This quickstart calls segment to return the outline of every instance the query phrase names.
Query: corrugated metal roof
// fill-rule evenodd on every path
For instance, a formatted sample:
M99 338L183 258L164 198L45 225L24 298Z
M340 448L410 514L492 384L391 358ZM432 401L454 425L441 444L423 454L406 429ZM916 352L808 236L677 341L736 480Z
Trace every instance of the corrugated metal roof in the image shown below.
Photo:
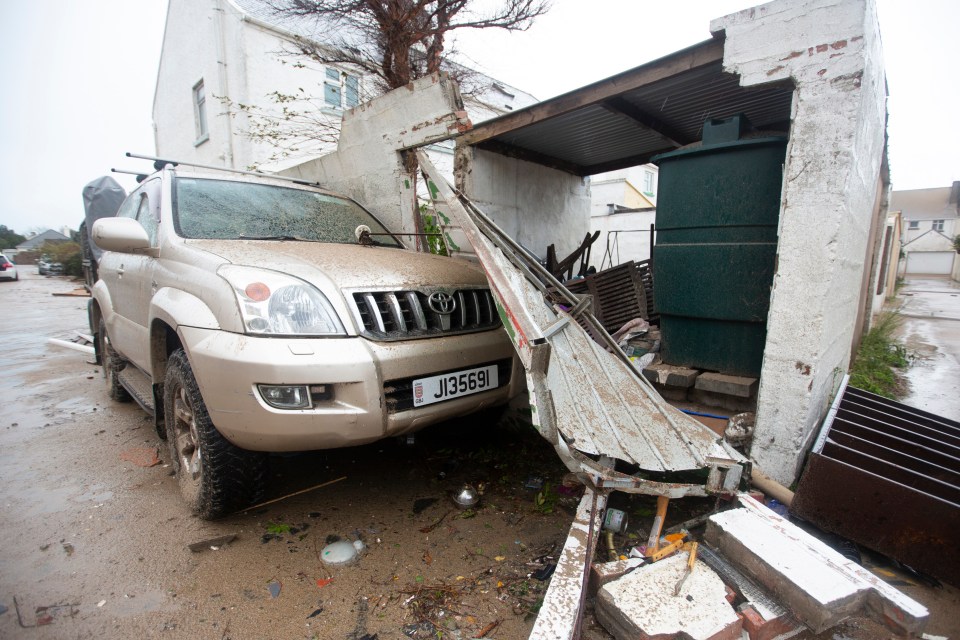
M740 87L738 76L722 71L723 41L714 39L544 102L487 122L461 136L461 142L563 169L578 175L588 175L645 163L654 155L699 141L704 121L744 113L757 130L788 131L794 87L789 82L750 88Z

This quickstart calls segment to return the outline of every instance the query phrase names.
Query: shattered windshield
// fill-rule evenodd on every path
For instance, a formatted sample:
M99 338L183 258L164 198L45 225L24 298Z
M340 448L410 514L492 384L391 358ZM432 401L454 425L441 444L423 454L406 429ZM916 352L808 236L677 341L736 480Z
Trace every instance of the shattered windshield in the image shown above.
M350 244L358 243L356 228L361 225L368 226L375 244L399 248L399 242L388 234L387 230L370 214L352 201L331 195L300 189L256 183L209 179L177 178L173 203L174 220L178 234L190 239L261 239L294 240Z

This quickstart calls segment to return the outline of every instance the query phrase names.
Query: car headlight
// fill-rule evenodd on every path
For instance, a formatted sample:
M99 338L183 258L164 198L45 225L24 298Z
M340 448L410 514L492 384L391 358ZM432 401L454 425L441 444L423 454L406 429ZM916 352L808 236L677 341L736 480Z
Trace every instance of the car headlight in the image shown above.
M249 334L298 336L307 335L333 336L346 334L344 327L324 294L307 282L285 274L263 269L230 265L224 265L218 269L218 274L226 280L233 288L246 330Z

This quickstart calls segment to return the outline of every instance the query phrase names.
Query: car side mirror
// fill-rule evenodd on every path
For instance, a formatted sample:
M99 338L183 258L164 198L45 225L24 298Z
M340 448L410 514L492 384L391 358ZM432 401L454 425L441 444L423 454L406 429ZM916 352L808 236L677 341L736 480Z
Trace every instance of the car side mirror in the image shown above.
M128 253L150 248L150 241L146 231L136 220L129 218L102 218L94 222L92 230L93 239L96 245L104 250Z

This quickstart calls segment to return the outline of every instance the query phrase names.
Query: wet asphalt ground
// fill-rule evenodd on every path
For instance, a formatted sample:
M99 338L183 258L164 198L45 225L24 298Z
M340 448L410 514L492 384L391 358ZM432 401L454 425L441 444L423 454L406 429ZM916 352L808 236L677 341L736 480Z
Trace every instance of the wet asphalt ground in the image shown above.
M902 320L900 334L913 358L913 363L907 374L911 392L902 400L906 404L960 422L960 284L945 278L930 278L910 277L901 287L894 302L899 309Z

